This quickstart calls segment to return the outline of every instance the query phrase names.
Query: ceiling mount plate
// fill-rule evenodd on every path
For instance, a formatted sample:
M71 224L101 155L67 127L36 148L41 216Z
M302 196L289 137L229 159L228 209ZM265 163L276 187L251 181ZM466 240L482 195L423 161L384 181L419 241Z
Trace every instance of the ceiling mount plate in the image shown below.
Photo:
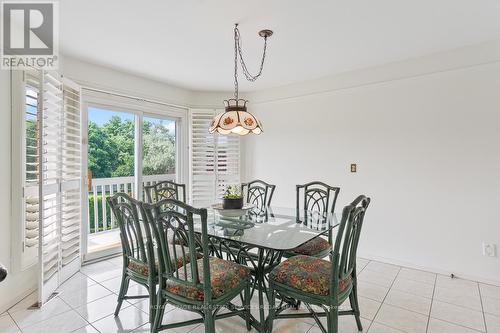
M272 30L265 29L258 32L259 36L266 38L272 36L273 32Z

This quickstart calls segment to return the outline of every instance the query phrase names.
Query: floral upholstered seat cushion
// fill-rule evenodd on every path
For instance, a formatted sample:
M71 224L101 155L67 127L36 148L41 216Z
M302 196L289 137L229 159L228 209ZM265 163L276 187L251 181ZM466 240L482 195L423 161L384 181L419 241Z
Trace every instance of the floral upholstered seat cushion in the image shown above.
M219 298L227 292L237 287L243 282L250 277L250 269L246 267L233 262L214 257L210 257L209 261L210 267L211 289L213 299ZM204 301L204 290L201 284L197 286L186 284L181 281L172 278L167 280L165 290L170 293L187 298L200 301ZM192 281L190 263L186 267L178 270L180 280L185 280L185 268L188 274L188 281ZM203 282L203 259L198 259L197 263L200 281Z
M315 238L294 249L290 252L294 254L299 254L311 256L314 256L318 254L331 248L331 246L329 242L325 239L319 236Z
M323 296L328 296L330 293L330 280L332 272L332 266L331 262L310 256L301 255L297 255L281 263L275 268L271 272L269 276L273 281L293 288L306 293ZM347 289L352 281L350 277L339 282L339 294Z
M172 246L174 245L169 245L171 258L172 263L174 263L175 267L179 268L184 265L183 253L183 249L185 254L186 263L189 263L190 259L189 253L189 249L185 247L178 245ZM147 263L137 260L130 258L128 268L134 272L141 275L145 276L149 276L149 268ZM174 257L174 246L177 256L177 258ZM158 269L158 261L155 264ZM173 262L176 261L176 263Z

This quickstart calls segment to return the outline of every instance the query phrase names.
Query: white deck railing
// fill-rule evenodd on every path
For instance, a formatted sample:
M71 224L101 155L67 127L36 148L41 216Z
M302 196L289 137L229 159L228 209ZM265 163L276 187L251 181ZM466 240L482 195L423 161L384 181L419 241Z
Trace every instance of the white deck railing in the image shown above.
M89 209L88 234L94 234L115 229L118 227L109 206L106 200L109 197L119 192L125 192L135 197L134 188L135 180L133 176L130 177L96 178L92 179L92 188L89 194ZM165 180L175 181L175 174L166 174L162 175L155 175L143 176L143 186L149 186Z

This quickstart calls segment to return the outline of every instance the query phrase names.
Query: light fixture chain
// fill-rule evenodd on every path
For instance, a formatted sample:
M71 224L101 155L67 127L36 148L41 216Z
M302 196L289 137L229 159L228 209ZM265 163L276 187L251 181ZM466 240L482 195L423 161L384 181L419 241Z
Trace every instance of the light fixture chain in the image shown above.
M239 55L240 61L244 75L248 81L253 82L257 80L262 74L265 60L267 47L267 37L263 37L264 39L264 45L261 63L258 73L254 75L250 73L245 63L243 56L240 40L240 34L236 24L235 29L235 53L237 49ZM235 55L235 59L238 57ZM236 68L235 73L236 75ZM237 79L236 82L237 85Z
M234 37L234 81L235 91L234 96L237 101L239 96L238 92L239 88L238 79L238 74L237 70L238 66L238 32L237 25L235 26Z

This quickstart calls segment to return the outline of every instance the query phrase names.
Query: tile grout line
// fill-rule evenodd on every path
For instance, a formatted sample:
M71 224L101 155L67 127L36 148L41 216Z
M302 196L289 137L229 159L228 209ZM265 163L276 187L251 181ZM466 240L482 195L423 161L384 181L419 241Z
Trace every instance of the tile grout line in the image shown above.
M431 319L436 319L436 320L444 322L450 324L454 326L457 326L461 328L465 328L465 329L480 333L485 333L485 331L481 331L474 328L468 327L461 324L455 323L457 322L452 322L444 319L434 318Z
M373 319L371 320L370 321L370 325L369 323L367 330L366 328L366 332L369 332L370 329L373 324L376 314L375 314ZM371 261L372 262L370 259L357 275L361 273L368 265ZM381 308L382 304L382 302L380 306ZM369 298L368 298L368 299L372 300ZM360 296L359 294L358 297ZM359 281L358 282L359 284ZM361 318L361 315L360 316Z
M9 316L12 321L16 326L18 328L19 332L23 332L21 328L18 324L14 319L11 314L7 311L6 310L7 316Z
M398 273L396 275L382 301L380 306L375 314L373 319L372 324L374 323L377 316L380 311L380 310L384 304L386 298L388 294L391 290L398 276L401 271L402 267L401 266L397 266L399 267ZM394 327L388 326L389 327L393 328ZM385 325L387 326L388 325L384 324ZM371 328L371 325L370 326Z
M68 309L67 309L48 318L31 323L26 325L24 328L25 329L32 326L45 322L53 318L54 317L62 315L72 311L74 311L74 309L68 304L58 297L55 297L50 300L52 301L56 299L59 299L70 308ZM12 319L16 325L17 326L18 326L21 332L23 332L23 328L22 330L21 327L13 317L11 316ZM80 316L78 313L76 314ZM42 308L37 308L40 309ZM23 310L18 310L21 311ZM36 311L38 310L33 310Z
M434 298L437 282L437 273L435 276L434 282L433 291L431 299L431 302L429 310L428 319L427 317L426 333L428 332L430 321L431 316L432 308L434 302Z
M59 296L57 297L71 308L70 309L75 311L76 313L76 309L82 307L86 305L102 299L109 296L113 295L117 295L114 292L104 286L99 283L96 283L107 290L111 292L111 294L99 297L89 302L87 302L79 306L75 307L74 307ZM95 285L90 286L91 287Z
M356 273L358 276L368 265L371 261L368 261L361 269L358 273L357 271Z
M487 327L485 315L483 303L483 297L481 291L481 287L480 289L479 283L477 283L477 287L479 292L481 307L483 319L485 330L486 333L488 332L488 327Z
M315 325L310 325L312 326L308 329L306 329L308 330L303 333L309 333L317 324L313 324Z
M98 285L111 292L111 294L100 297L75 308L68 303L63 299L59 297L58 297L61 301L69 306L72 311L73 311L83 319L89 324L84 326L84 327L89 325L97 331L100 332L91 322L79 314L76 310L76 309L97 301L109 296L116 295L113 291L106 287L100 282L96 281L88 276L84 273L80 271L78 271L82 274L93 281L97 282L89 287L96 285ZM123 309L130 307L128 306L133 306L135 305L129 302L127 302L131 305L124 307L121 308ZM104 317L94 321L96 322L100 320L106 318ZM103 281L104 282L113 279L113 278ZM140 311L145 312L143 311L139 309ZM75 331L79 329L81 328L74 330Z
M89 321L78 313L75 308L74 308L69 304L65 301L63 300L65 299L60 298L62 302L69 306L71 310L69 311L73 311L79 316L86 322L87 322L87 325L83 326L84 327L88 326L89 325L93 326ZM81 329L82 327L81 327L74 330L72 331L75 331Z
M435 278L436 282L433 289L433 296L431 299L431 306L429 312L427 330L428 328L429 322L431 318L431 314L432 306L434 300L443 303L457 307L461 308L468 311L481 312L481 311L476 310L445 301L434 299L434 293L436 288L437 282L437 278L439 275L438 273ZM444 319L437 318L433 318L450 324L457 326L478 332L485 333L484 331L480 331L476 329L454 322L449 321ZM411 312L417 314L423 315L424 314L418 312L395 305L387 304L388 305ZM405 292L404 291L398 290L399 289L393 289L401 292ZM424 298L429 299L428 297L421 296L419 296ZM418 297L418 295L416 295L410 294L410 295ZM387 326L389 325L385 324L383 324Z
M455 326L457 326L478 332L482 333L486 333L485 331L481 331L471 327L466 326L462 324L439 318L436 318L432 317L434 319L451 324ZM467 310L467 311L482 312L484 318L484 312L471 309L458 305L444 301L436 299L435 300L436 301L442 303L443 303L457 307ZM432 303L434 302L434 297L431 304L431 310L432 308ZM429 322L431 317L431 316L429 316ZM436 284L437 286L437 282L436 280ZM474 282L477 283L479 282Z

